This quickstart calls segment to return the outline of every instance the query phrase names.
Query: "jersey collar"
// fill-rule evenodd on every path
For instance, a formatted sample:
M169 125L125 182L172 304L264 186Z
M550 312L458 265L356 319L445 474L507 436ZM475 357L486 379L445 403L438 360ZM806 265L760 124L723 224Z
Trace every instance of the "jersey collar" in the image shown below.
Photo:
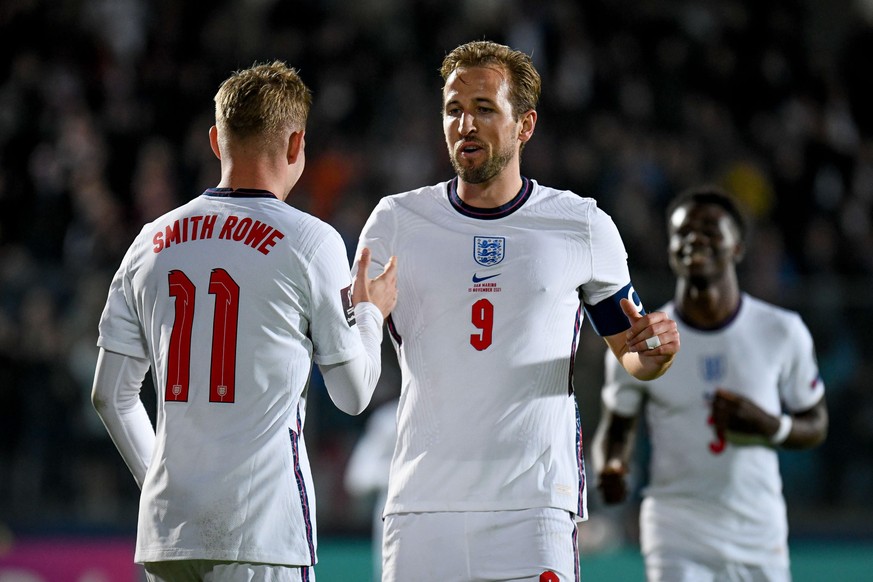
M458 177L456 177L447 183L447 194L449 202L456 211L465 216L472 218L486 220L492 220L502 218L508 216L523 206L525 202L529 199L533 189L533 183L522 175L522 185L520 191L508 202L498 207L492 208L480 208L472 206L464 202L457 193Z
M738 317L742 309L744 301L744 295L742 292L740 295L738 304L734 312L727 318L721 322L711 327L700 327L693 324L684 318L678 307L674 303L674 312L677 318L685 325L693 330L700 332L714 332L723 330L730 326Z
M227 188L208 188L203 194L207 196L223 198L272 198L279 199L271 192L266 190L241 188L237 189Z

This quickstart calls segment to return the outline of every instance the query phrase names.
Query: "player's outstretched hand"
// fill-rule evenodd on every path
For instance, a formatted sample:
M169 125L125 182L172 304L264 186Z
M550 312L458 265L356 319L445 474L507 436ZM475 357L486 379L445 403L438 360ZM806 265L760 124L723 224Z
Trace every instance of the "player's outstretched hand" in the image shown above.
M603 500L606 504L617 504L623 502L627 497L627 490L626 477L627 471L623 463L619 460L613 459L599 472L597 486L601 493Z
M388 316L396 305L397 297L396 267L397 263L396 257L391 257L380 275L373 279L368 279L368 271L371 259L369 248L362 248L357 273L353 289L353 303L370 302L377 306L384 317Z

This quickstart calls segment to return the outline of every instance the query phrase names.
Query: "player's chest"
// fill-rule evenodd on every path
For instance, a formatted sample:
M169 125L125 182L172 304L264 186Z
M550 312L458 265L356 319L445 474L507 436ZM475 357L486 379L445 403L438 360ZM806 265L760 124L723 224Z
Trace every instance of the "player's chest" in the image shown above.
M758 402L767 401L778 396L778 385L781 367L779 351L763 343L750 342L748 337L736 337L732 334L707 336L703 334L685 333L682 337L682 349L675 359L669 373L651 383L649 390L652 401L668 408L696 407L702 405L707 407L716 389L722 388L741 394Z
M408 234L401 248L401 286L410 285L422 301L430 299L445 301L447 296L459 297L474 294L493 296L504 294L527 296L574 293L580 284L589 277L588 263L580 258L586 254L580 242L564 231L535 230L494 226L484 223L480 228L461 228L453 230L435 227L424 227Z

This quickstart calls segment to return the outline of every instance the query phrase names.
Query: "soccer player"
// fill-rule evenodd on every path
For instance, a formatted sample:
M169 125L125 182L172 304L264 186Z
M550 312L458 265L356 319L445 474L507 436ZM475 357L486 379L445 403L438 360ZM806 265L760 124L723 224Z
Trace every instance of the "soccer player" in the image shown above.
M675 323L662 313L645 313L630 280L625 249L614 223L591 199L549 188L521 175L519 154L536 129L540 78L528 55L487 40L457 46L443 61L442 117L445 141L457 176L446 182L383 198L369 217L358 246L371 249L375 272L396 255L404 269L398 275L398 302L388 324L402 370L397 439L390 472L383 545L384 581L507 580L577 580L579 575L576 521L586 517L585 473L579 415L573 388L573 362L584 311L620 362L638 379L653 379L665 373L680 345Z
M798 314L761 301L739 290L736 266L745 251L746 221L734 201L718 188L702 187L687 191L672 202L668 209L669 261L677 279L674 299L663 308L678 324L684 347L674 360L670 375L642 385L607 359L603 392L604 414L597 431L593 449L600 490L606 503L619 503L627 497L627 479L637 416L644 408L651 442L651 476L643 495L640 519L641 543L649 582L742 580L782 582L790 580L786 514L776 448L811 448L826 438L827 418L823 383L819 375L811 335Z
M222 165L219 185L145 226L131 245L112 282L99 326L99 354L92 395L94 405L141 490L135 561L143 563L150 581L313 580L316 560L316 517L312 478L303 435L309 378L313 361L318 364L333 402L346 413L358 414L367 406L381 371L380 350L382 323L397 298L394 261L387 261L384 273L373 281L359 275L352 289L347 253L337 231L284 202L304 169L305 125L311 102L310 92L293 69L278 61L236 72L222 83L215 97L216 124L208 131L212 148ZM157 394L157 417L154 431L138 394L150 366ZM369 250L363 249L360 262L369 263Z

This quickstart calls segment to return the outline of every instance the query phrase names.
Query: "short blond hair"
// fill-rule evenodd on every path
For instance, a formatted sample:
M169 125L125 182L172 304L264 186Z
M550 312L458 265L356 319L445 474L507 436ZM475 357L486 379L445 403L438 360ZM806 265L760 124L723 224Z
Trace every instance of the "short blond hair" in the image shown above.
M529 110L535 110L540 96L541 86L541 78L533 64L530 56L525 53L491 41L474 41L459 46L450 52L443 60L440 72L444 82L456 69L463 68L497 66L508 73L510 84L509 99L516 119Z
M270 63L256 64L247 69L236 71L221 84L214 98L216 125L221 132L239 139L262 137L269 141L282 136L284 132L304 130L312 102L311 92L298 75L298 71L280 60Z

